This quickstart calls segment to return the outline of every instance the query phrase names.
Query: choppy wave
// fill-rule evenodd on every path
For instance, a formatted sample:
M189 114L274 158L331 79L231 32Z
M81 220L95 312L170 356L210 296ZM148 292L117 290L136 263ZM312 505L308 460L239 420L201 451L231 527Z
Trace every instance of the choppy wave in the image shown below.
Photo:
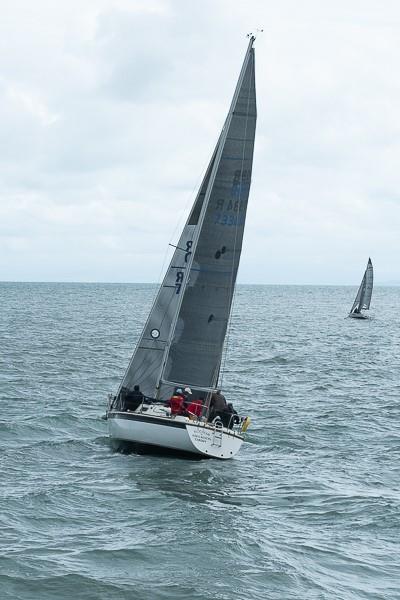
M372 320L363 322L344 318L354 294L351 288L239 286L230 336L230 348L223 378L225 393L240 411L253 417L247 441L237 459L228 462L183 460L175 458L114 453L108 442L104 414L106 394L117 387L155 290L150 285L0 284L0 377L3 412L0 421L0 454L2 485L0 491L0 598L28 600L113 600L170 599L265 600L392 600L399 597L400 479L400 383L399 288L375 288Z

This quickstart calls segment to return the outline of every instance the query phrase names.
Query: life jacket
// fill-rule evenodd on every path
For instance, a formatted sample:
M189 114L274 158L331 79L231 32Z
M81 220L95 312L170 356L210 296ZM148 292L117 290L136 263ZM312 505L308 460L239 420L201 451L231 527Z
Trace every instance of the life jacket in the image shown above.
M174 395L170 398L169 403L169 405L171 409L171 414L174 415L180 414L182 412L184 399L182 396L178 395Z

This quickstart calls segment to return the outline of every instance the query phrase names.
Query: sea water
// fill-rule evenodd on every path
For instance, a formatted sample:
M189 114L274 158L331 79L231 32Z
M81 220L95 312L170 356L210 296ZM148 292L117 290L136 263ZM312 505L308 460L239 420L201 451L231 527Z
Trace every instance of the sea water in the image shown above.
M0 441L1 470L0 511L0 600L154 600L162 599L259 600L364 600L400 599L400 287L375 287L369 321L346 318L356 292L356 287L238 286L223 376L223 391L241 415L251 415L252 425L239 455L230 461L184 459L117 453L110 448L104 415L107 393L116 391L156 291L153 285L99 284L0 283L0 384L1 406Z

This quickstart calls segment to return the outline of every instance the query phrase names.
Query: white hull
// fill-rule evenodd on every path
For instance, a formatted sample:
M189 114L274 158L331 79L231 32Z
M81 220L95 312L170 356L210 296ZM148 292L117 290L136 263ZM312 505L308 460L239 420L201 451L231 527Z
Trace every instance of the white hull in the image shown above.
M179 416L175 417L146 414L139 412L129 412L111 411L107 414L110 437L114 440L152 446L187 453L222 459L228 459L237 454L243 442L243 437L232 430L209 423L197 421L192 421L186 417ZM149 409L148 413L154 412Z

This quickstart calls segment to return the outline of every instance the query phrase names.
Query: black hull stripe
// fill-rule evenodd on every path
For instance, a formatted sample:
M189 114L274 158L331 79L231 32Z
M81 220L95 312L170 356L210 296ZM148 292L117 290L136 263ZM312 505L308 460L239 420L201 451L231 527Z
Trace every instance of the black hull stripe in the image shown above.
M141 414L130 413L120 412L110 412L108 414L108 418L117 418L135 421L155 424L170 427L174 427L184 429L186 428L186 423L172 420L167 421L163 418L152 417Z

